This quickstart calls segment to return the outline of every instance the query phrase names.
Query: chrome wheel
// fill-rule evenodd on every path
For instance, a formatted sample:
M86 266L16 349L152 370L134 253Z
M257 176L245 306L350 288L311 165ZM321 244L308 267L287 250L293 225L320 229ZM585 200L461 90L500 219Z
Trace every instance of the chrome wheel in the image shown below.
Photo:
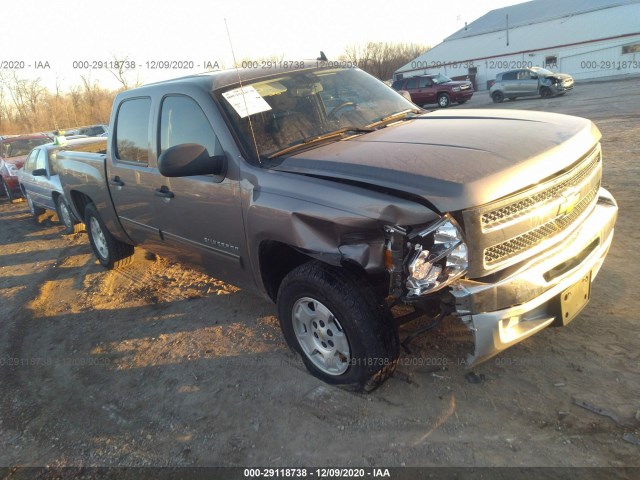
M28 194L27 193L26 198L28 207L31 214L31 215L36 216L35 206L34 205L32 200Z
M341 325L329 309L319 301L309 297L302 297L294 303L292 311L293 328L298 342L304 353L313 363L321 371L330 375L341 375L346 372L349 367L351 359L349 343Z
M73 228L73 222L68 208L66 202L62 201L61 201L59 205L59 207L61 219L65 226L69 228Z
M91 233L94 244L97 250L100 255L104 260L108 260L109 253L106 239L98 221L95 217L91 217L90 222Z

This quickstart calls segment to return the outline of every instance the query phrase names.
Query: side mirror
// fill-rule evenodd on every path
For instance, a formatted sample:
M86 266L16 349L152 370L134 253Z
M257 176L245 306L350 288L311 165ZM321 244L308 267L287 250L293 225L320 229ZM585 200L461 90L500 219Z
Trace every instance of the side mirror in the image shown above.
M46 176L46 169L42 168L40 168L32 171L31 174L33 176Z
M180 177L211 174L218 175L223 171L224 164L226 159L224 155L210 156L207 150L204 146L192 143L175 145L164 151L160 156L158 160L158 168L161 174L166 177Z

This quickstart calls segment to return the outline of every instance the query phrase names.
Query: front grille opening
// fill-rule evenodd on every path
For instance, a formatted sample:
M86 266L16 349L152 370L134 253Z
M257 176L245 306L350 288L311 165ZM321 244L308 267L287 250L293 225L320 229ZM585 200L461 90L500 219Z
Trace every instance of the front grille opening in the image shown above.
M600 237L590 244L577 255L570 259L557 265L542 275L545 281L549 282L556 278L561 276L570 271L582 263L600 244Z
M573 224L595 199L597 190L593 190L586 195L575 207L572 212L564 216L559 217L537 228L509 240L485 249L484 257L485 265L490 266L516 256L525 251L541 243L548 238L552 237Z
M600 151L585 162L580 164L570 172L570 177L563 181L553 186L524 199L485 213L481 217L483 228L486 228L506 222L518 217L524 215L540 205L557 197L568 188L577 186L581 184L592 174L599 164L601 157Z

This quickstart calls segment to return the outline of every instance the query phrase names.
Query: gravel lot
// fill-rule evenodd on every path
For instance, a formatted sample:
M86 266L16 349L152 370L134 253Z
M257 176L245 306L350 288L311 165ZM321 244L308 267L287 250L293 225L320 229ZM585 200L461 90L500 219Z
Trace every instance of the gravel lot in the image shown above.
M479 92L465 107L546 110L592 118L603 132L604 185L613 192L621 208L612 250L592 289L592 300L581 316L565 328L546 330L468 373L456 342L462 332L450 321L418 342L412 355L404 354L394 377L372 395L358 395L324 385L310 375L283 343L273 305L230 285L138 251L136 264L120 272L107 272L95 262L84 233L64 238L54 217L45 214L34 223L24 202L0 203L0 466L199 466L212 465L241 466L640 466L640 292L638 285L640 150L640 79L577 85L571 94L559 98L518 100L494 106L486 92Z

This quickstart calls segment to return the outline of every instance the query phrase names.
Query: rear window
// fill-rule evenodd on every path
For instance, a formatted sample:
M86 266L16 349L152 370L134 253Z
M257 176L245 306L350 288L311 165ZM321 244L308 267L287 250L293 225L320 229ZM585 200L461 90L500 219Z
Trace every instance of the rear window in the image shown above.
M151 100L149 97L126 100L121 103L118 112L115 130L116 157L120 160L141 163L146 165L148 163L149 151L148 130L151 104Z
M1 146L2 150L0 153L2 157L7 158L22 156L26 155L35 147L51 142L51 140L47 138L38 138L34 139L17 139L3 142Z

